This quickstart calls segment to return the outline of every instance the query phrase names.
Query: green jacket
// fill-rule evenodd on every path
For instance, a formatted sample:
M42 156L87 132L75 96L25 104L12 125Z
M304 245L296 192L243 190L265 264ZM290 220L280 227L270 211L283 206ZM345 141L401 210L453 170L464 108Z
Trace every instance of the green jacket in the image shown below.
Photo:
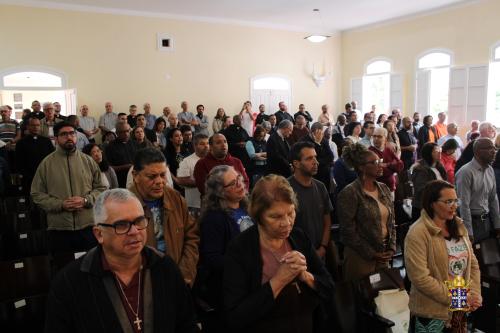
M40 164L36 172L32 183L31 194L33 201L43 209L47 214L48 230L79 230L94 224L92 208L98 195L105 190L101 180L101 172L97 164L90 156L84 154L78 150L68 153L58 146L55 151L46 157ZM80 196L86 198L88 203L82 210L72 212L63 210L63 200L73 196Z

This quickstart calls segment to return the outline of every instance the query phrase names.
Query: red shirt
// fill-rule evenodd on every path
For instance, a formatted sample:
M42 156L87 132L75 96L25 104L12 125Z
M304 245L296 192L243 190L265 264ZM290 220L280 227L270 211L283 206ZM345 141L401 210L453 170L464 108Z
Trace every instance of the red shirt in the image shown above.
M379 150L372 146L368 148L376 154L381 159L383 159L383 163L388 165L383 168L383 175L377 179L379 181L387 185L392 193L396 188L397 182L396 178L394 174L402 171L404 167L403 161L399 159L391 148L387 147L382 151Z
M110 271L115 277L115 285L128 318L135 333L139 333L144 331L144 323L140 322L141 330L138 330L136 324L133 322L136 321L136 317L130 308L131 305L134 312L139 308L138 315L139 319L143 321L144 315L144 302L143 304L144 296L144 273L141 277L141 289L139 297L139 300L137 299L139 290L139 274L143 272L143 270L138 271L133 277L127 287L123 282L119 281L119 278L112 272L106 259L104 253L102 256L102 265L104 271ZM123 293L120 289L120 284L123 289ZM143 256L143 262L145 260ZM138 302L140 303L138 308ZM125 299L124 292L126 296ZM130 303L129 307L128 303Z
M237 158L233 157L228 153L225 159L221 160L216 159L210 152L208 155L197 162L195 166L194 173L195 182L198 189L202 195L205 193L205 183L209 173L212 168L219 165L226 165L231 166L244 177L245 182L247 190L249 189L249 180L244 167L241 161Z
M446 171L447 177L447 181L452 184L456 183L455 182L455 172L456 160L454 156L452 155L448 155L442 152L441 157L441 162L443 165Z

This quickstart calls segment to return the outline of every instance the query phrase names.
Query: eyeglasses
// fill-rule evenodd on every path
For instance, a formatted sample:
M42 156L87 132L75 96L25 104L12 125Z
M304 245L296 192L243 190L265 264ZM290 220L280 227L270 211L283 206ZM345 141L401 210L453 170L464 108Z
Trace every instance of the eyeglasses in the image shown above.
M240 174L236 179L232 181L228 184L223 186L225 188L234 187L238 185L238 186L242 184L244 180L242 176Z
M461 200L459 199L449 199L445 200L436 200L445 204L449 207L455 206L453 205L460 206L461 204Z
M120 220L115 222L111 224L103 223L99 223L98 226L113 228L116 234L119 235L127 234L131 229L132 225L133 225L138 229L136 230L141 230L146 229L149 223L148 219L144 216L140 216L138 217L132 221Z
M68 132L59 132L58 136L63 137L74 136L76 135L76 131L70 131Z
M372 164L376 166L378 166L383 163L383 159L375 159L377 160L369 161L365 162L365 164Z

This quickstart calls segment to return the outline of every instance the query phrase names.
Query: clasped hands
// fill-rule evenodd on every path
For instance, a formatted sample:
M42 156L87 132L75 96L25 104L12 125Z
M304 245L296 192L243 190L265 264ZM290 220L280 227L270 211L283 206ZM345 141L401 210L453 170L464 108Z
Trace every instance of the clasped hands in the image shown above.
M289 283L297 277L300 281L306 282L309 278L311 273L307 272L307 264L305 256L301 253L297 251L290 251L283 256L280 261L281 264L275 276L280 279Z
M76 211L84 208L85 201L83 197L75 196L74 197L70 197L64 200L62 206L63 204L63 209L67 211Z

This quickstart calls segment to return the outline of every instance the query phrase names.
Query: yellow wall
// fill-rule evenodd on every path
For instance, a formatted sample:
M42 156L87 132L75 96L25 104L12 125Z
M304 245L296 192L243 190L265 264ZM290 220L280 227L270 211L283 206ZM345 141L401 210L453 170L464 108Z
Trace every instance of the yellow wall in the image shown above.
M404 114L410 114L414 113L414 100L416 60L421 53L431 48L445 48L451 50L454 54L454 65L468 65L487 64L490 59L490 47L500 40L500 21L498 17L500 10L500 1L496 0L489 1L485 0L476 4L448 10L425 16L382 26L344 32L342 36L342 97L344 101L349 101L351 92L349 79L363 76L364 64L374 57L387 57L393 61L393 71L404 74Z
M202 102L211 118L217 107L224 107L227 114L234 114L240 110L242 102L250 98L249 80L252 76L271 73L287 75L292 81L292 105L288 108L294 113L299 103L306 104L307 109L318 115L322 104L339 105L340 87L340 35L320 44L313 44L303 39L305 33L283 31L232 25L181 21L167 19L33 8L0 5L0 71L10 67L30 65L55 68L67 74L69 81L68 88L77 88L78 104L88 104L93 115L103 113L105 101L114 101L116 111L127 111L130 104L141 104L147 101L151 102L154 113L161 114L162 106L169 105L179 112L181 100L187 100L193 106ZM324 60L333 73L333 77L320 88L316 87L310 76L313 64L323 65ZM156 51L156 33L169 33L175 40L175 49L172 53ZM167 73L172 77L167 80Z

